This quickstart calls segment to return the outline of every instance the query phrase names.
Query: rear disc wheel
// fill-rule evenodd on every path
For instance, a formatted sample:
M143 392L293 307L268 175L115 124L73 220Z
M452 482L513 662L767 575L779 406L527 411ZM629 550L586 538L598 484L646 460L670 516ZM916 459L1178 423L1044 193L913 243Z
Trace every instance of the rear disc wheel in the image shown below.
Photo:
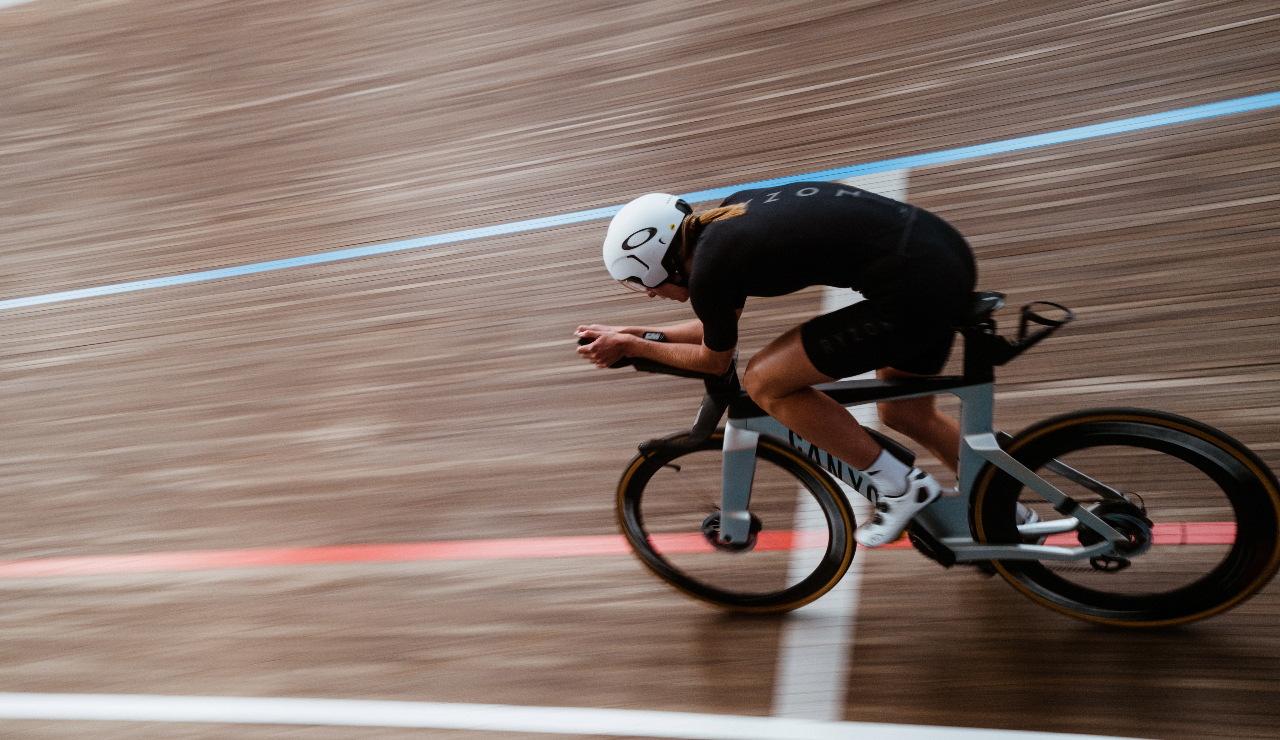
M1132 409L1101 409L1051 418L1015 436L1006 449L1012 456L1125 535L1127 541L1116 554L1085 561L994 561L996 570L1026 595L1056 610L1092 621L1128 626L1158 626L1183 623L1211 616L1240 602L1264 586L1280 565L1280 498L1275 477L1253 453L1229 436L1195 421L1168 414ZM1028 541L1017 530L1017 505L1033 509L1042 522L1064 518L1049 503L1003 471L988 464L980 474L972 497L971 520L977 540L1001 545ZM1094 531L1078 526L1075 531L1050 536L1045 544L1076 547L1102 541ZM1126 501L1096 486L1090 488L1059 466L1063 465L1125 497Z

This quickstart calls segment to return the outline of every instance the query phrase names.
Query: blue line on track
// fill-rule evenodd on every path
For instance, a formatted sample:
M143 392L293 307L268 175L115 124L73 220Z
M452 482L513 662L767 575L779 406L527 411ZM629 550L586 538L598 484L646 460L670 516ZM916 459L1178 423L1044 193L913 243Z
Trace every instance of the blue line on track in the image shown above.
M1280 106L1280 92L1264 94L1047 133L840 168L690 193L682 196L693 203L723 198L739 190L770 187L800 180L832 180L893 170L937 164L1105 136ZM0 301L0 310L179 285L370 256L514 233L544 229L611 217L623 206L619 205L486 227L451 232L401 241L206 271Z

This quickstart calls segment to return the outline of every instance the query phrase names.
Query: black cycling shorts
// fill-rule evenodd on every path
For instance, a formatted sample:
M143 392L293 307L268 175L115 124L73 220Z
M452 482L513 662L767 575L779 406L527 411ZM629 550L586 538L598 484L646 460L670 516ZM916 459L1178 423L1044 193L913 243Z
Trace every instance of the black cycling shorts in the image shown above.
M809 359L820 373L838 379L886 367L921 375L935 375L943 369L954 341L955 330L970 302L976 273L971 252L963 237L942 219L920 210L903 244L900 256L863 290L866 300L810 320L801 327L802 344Z
M815 318L804 324L801 330L802 342L807 356L817 370L835 380L886 367L921 375L934 375L941 371L950 353L955 332L949 327L911 325L883 310L879 302L869 299Z

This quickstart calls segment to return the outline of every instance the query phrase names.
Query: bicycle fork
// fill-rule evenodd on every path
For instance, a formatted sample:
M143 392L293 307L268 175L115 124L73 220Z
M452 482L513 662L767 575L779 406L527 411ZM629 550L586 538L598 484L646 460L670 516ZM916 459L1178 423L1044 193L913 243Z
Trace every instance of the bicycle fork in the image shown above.
M767 415L735 417L731 409L724 437L719 544L740 544L750 536L751 518L749 507L757 444L761 433L785 442L817 467L823 469L838 481L851 488L874 505L878 501L879 493L872 478L799 436L780 422ZM967 520L962 505L957 508L959 497L951 496L934 502L924 512L947 510L940 518L947 523L941 528L945 533L968 534ZM915 454L895 441L868 429L880 444L909 465L914 464ZM918 393L902 393L901 398L936 393L930 390ZM883 381L869 381L868 387Z
M750 516L749 507L759 433L730 423L725 429L723 451L719 543L728 545L746 543L750 535Z
M835 478L851 487L874 504L878 494L870 477L816 447L770 417L757 417L745 419L731 419L725 429L723 449L719 543L729 545L745 543L750 536L751 516L749 509L758 441L762 432L786 440L803 455L807 456L818 466L824 468Z

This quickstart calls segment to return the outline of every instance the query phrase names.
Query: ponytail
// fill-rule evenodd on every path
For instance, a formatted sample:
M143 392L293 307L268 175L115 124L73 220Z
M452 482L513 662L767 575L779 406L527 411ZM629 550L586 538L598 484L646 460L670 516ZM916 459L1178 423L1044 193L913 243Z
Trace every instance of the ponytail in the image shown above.
M692 258L698 239L705 228L713 222L737 217L745 214L747 210L747 205L742 203L715 208L698 215L690 215L683 220L679 228L676 249L676 256L679 272L684 273L686 263Z

